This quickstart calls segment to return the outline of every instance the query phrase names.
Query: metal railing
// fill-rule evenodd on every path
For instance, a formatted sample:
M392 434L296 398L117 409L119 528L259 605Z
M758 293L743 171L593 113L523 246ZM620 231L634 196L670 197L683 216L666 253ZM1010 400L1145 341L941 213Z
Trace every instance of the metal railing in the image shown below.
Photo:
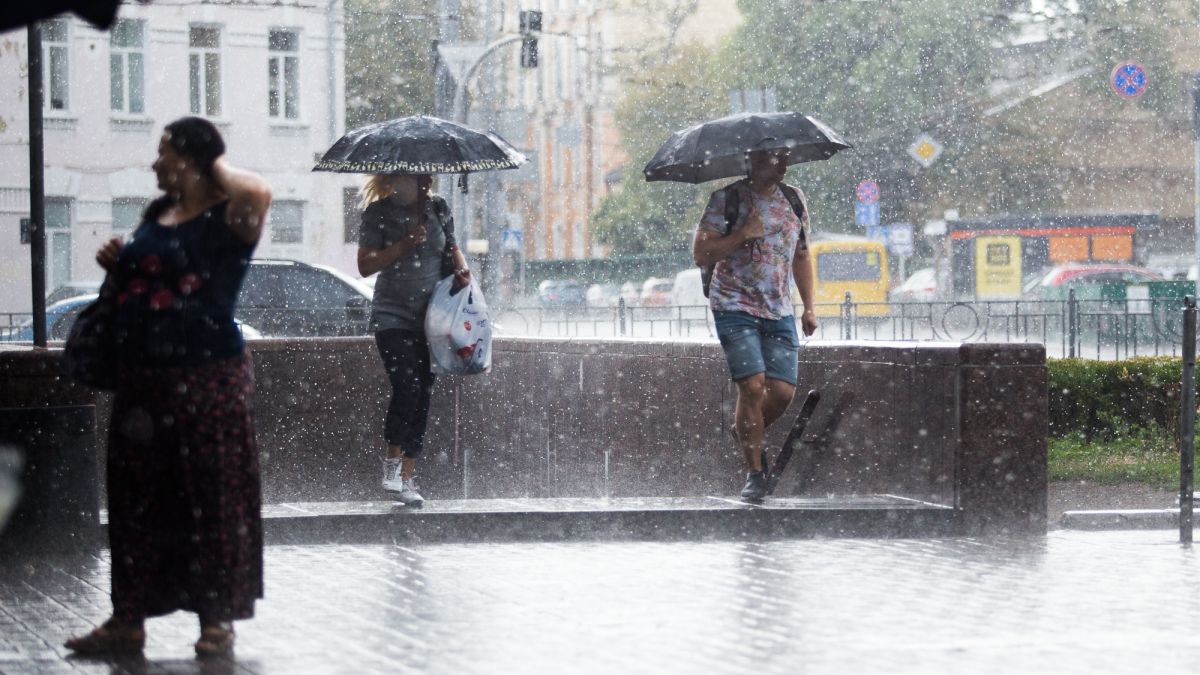
M924 302L856 302L848 295L842 303L817 305L818 327L813 340L841 339L907 341L1021 342L1045 344L1050 356L1119 359L1135 356L1178 355L1182 334L1179 298L1145 298L1124 300L1078 299L1072 290L1063 300L948 301ZM499 334L550 337L624 337L670 339L715 339L710 309L706 306L633 306L620 302L614 307L557 307L519 306L495 310L493 318Z

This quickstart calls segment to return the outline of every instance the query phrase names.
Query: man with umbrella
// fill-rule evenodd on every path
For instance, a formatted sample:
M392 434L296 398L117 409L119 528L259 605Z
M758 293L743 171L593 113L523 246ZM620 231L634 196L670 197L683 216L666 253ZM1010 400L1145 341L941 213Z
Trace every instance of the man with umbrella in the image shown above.
M789 286L793 278L805 308L799 322L806 337L817 329L813 305L813 267L807 245L810 217L802 191L782 182L789 164L826 158L849 146L828 127L809 117L789 112L734 115L678 132L662 146L645 169L647 180L671 180L695 183L742 173L747 177L712 193L693 239L693 258L711 279L706 288L729 371L738 388L734 433L745 460L747 475L741 498L760 502L768 491L766 458L763 446L764 431L789 407L796 389L799 342Z

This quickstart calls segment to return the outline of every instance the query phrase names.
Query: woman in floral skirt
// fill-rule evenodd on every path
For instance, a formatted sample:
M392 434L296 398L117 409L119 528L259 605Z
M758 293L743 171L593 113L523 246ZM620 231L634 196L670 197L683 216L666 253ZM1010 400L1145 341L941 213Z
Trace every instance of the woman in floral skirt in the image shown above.
M164 194L150 204L129 243L113 237L98 251L97 262L107 270L117 305L115 327L120 367L109 432L107 466L113 616L92 631L65 644L78 653L140 652L145 642L144 619L182 609L198 614L200 634L194 646L200 657L230 653L234 640L233 621L253 617L255 600L262 597L261 487L252 413L253 378L250 359L233 316L238 293L272 198L263 178L231 166L223 159L225 145L215 125L195 117L179 119L166 127L153 168Z

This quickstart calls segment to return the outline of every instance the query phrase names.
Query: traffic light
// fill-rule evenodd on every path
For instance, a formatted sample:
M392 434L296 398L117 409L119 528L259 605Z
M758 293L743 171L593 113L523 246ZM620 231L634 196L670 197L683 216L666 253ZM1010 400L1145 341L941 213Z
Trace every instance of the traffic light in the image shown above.
M538 64L538 34L542 29L542 12L535 10L524 10L519 12L520 33L523 37L521 47L521 66L525 68L536 68Z

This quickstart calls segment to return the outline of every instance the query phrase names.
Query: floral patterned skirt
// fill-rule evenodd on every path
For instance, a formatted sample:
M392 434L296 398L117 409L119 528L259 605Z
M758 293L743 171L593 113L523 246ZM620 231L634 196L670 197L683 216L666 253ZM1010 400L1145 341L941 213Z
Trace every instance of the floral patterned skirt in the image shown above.
M263 596L262 567L261 481L252 414L253 374L248 353L194 367L164 368L125 367L120 374L109 433L107 468L113 615L124 620L136 620L182 609L196 612L205 622L228 621L253 617L255 600Z

